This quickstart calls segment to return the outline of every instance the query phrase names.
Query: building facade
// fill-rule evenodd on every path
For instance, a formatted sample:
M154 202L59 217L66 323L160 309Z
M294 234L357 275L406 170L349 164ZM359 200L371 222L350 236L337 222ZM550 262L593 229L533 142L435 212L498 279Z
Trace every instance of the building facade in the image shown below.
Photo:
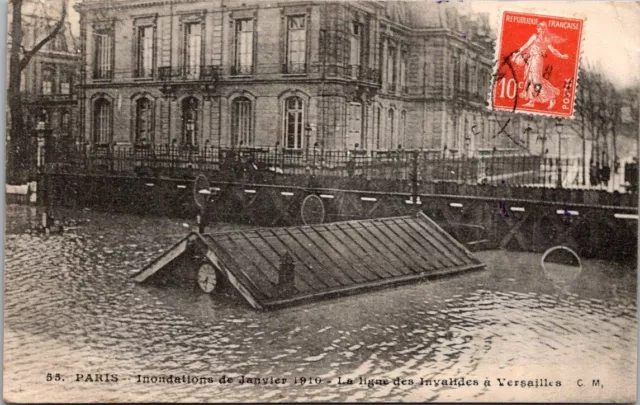
M504 118L486 110L491 77L494 40L484 16L464 15L454 6L413 2L352 1L348 2L283 1L272 3L249 0L200 1L196 0L86 0L76 6L80 14L82 69L79 88L80 128L82 139L93 146L178 145L184 149L208 146L281 147L295 151L314 146L329 149L423 149L446 150L455 155L527 148L526 122L517 117Z
M72 139L78 132L78 105L74 87L77 83L78 76L80 71L79 67L80 55L75 39L72 35L69 24L66 24L59 33L35 54L21 73L21 93L24 111L25 126L27 130L31 131L43 126L52 130L53 136L60 139ZM26 13L23 17L23 46L27 49L33 48L37 42L50 32L57 21Z

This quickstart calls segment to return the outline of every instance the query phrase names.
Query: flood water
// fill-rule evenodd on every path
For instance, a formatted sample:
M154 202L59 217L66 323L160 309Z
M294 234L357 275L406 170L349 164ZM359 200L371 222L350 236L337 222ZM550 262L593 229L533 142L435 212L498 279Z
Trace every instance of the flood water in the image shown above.
M62 235L45 236L29 232L29 224L39 220L29 207L8 206L6 222L5 277L4 395L6 400L47 402L172 401L498 401L581 401L635 401L637 325L635 263L620 264L584 259L582 272L574 281L558 283L540 268L540 254L490 251L476 253L487 265L487 270L269 312L257 312L243 303L206 295L194 289L139 286L129 277L186 233L193 222L79 211L59 211L69 229ZM138 383L138 375L151 379L169 375L202 378L204 383ZM239 384L238 376L287 379L285 384ZM507 380L537 381L539 387L508 386ZM47 373L59 373L64 381L47 381ZM359 383L359 377L374 381L371 387ZM232 383L220 384L222 375L234 378ZM301 376L315 383L300 385ZM352 378L355 384L337 384ZM227 229L238 225L218 225Z

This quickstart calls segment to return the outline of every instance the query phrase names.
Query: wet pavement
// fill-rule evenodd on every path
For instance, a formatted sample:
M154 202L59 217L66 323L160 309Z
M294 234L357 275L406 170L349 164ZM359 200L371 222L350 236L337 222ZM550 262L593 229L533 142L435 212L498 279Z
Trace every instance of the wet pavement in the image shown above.
M4 392L6 401L173 401L490 401L619 400L636 401L636 265L583 260L583 271L575 281L559 283L540 268L540 254L493 251L477 253L487 265L487 270L270 312L256 312L243 302L206 295L195 289L150 287L138 285L129 277L193 227L193 222L80 211L58 211L67 227L65 233L46 237L28 230L40 219L29 206L8 206L6 218ZM247 383L246 377L268 378L260 384ZM220 384L222 376L234 378L233 382ZM179 381L166 382L169 375L178 376ZM220 230L238 225L219 225Z

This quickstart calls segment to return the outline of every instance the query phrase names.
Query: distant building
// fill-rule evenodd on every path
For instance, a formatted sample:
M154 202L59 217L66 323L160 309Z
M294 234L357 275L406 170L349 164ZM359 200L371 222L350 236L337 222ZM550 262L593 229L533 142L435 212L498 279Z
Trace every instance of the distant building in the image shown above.
M72 138L77 132L77 100L74 87L80 71L79 67L80 55L76 42L71 33L68 22L54 39L50 41L40 50L36 53L22 72L21 83L21 91L25 116L25 124L28 131L43 125L53 131L53 135L58 138ZM32 49L34 45L50 32L57 21L33 14L23 14L23 46L27 49Z
M186 148L213 146L283 147L294 151L315 145L329 149L376 149L393 148L446 150L453 154L490 153L494 148L508 151L528 148L521 117L508 118L503 126L486 108L492 70L493 42L486 15L464 15L454 6L422 2L342 1L332 2L296 1L266 2L254 0L194 1L86 0L76 5L80 18L82 69L79 94L82 139L94 146L127 146L139 144L176 145Z

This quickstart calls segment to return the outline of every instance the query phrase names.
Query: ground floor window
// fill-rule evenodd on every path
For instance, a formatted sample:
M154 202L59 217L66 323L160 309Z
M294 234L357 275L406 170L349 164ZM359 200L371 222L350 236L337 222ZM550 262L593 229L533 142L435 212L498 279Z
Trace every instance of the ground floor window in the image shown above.
M148 142L152 140L153 112L153 104L151 100L147 98L141 98L136 101L135 106L135 143L138 143L146 141Z
M304 102L300 97L295 96L285 99L285 114L284 119L285 141L284 143L286 148L302 148L303 131L304 129L303 121L304 117Z
M199 104L197 99L193 97L188 97L182 101L181 111L182 127L182 146L193 146L197 144L196 136L198 129L198 112Z
M94 105L94 112L93 116L94 122L94 128L93 135L95 144L110 144L112 137L112 110L111 103L105 99L98 99Z
M245 97L239 97L233 100L231 117L232 121L232 126L231 130L232 136L232 145L241 145L245 146L253 144L253 134L252 111L252 104L251 100Z
M68 132L70 128L70 114L69 110L64 109L61 113L60 118L60 130L63 132Z

